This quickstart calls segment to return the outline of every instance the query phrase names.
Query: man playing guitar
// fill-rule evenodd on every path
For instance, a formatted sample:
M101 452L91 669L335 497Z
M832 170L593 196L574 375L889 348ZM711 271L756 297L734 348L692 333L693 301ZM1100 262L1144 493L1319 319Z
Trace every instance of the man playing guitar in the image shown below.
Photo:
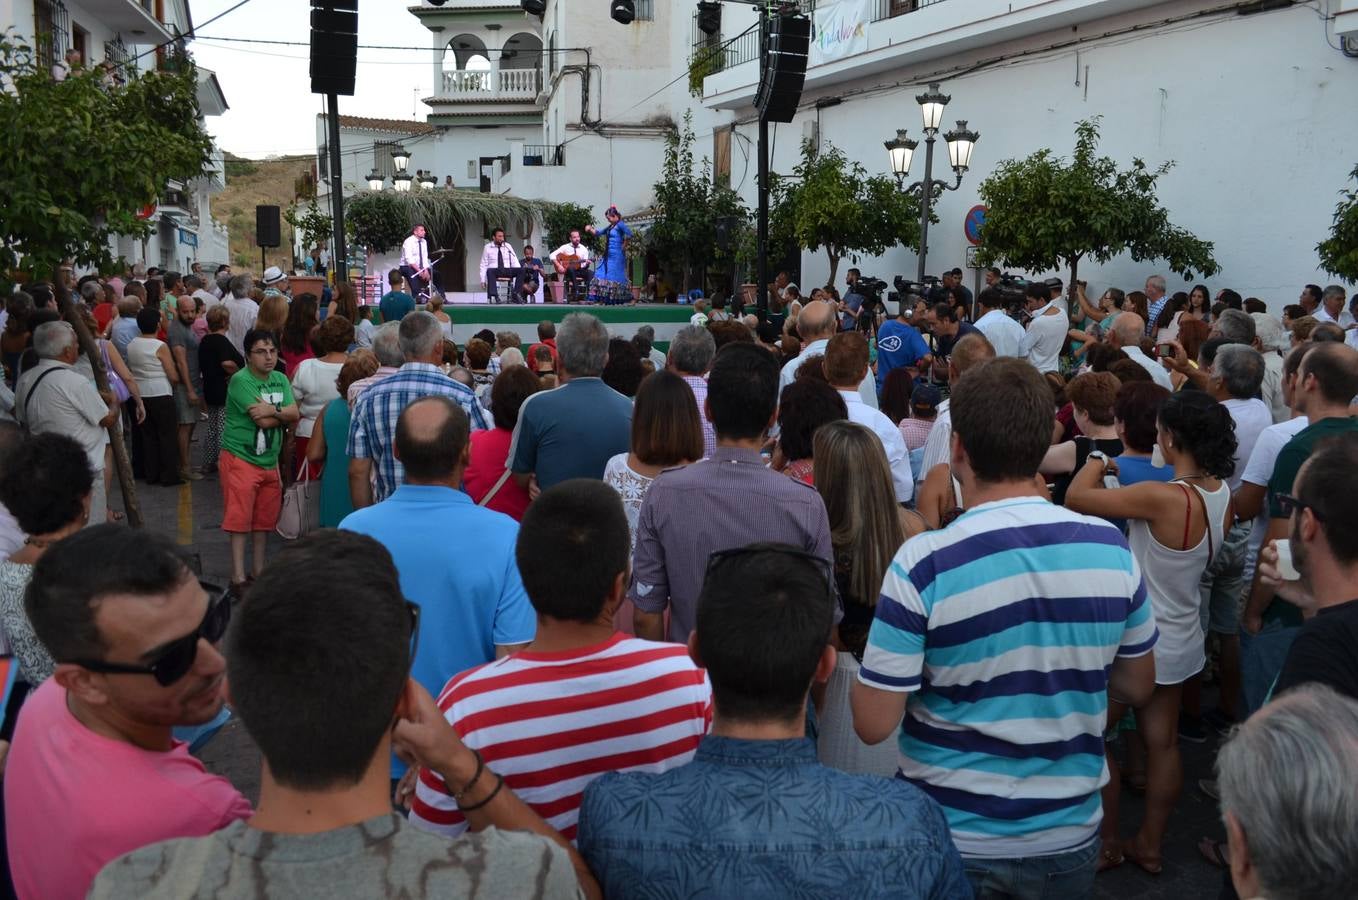
M584 294L593 275L591 265L589 248L581 243L581 233L577 228L569 232L569 242L556 249L549 256L558 274L563 277L565 284L565 300L581 299L580 295Z

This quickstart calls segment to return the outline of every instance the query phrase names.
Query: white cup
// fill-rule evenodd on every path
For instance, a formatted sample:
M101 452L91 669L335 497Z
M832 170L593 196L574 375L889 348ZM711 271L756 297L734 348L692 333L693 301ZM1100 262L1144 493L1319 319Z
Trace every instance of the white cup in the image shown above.
M1294 564L1289 539L1278 539L1274 541L1274 546L1278 555L1277 569L1283 580L1290 581L1300 580L1300 574Z

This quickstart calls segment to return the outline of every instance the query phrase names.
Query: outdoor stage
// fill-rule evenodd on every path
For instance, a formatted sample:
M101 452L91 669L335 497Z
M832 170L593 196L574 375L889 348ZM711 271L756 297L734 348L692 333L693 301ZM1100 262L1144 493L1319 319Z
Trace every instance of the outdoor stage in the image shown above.
M630 339L640 325L649 324L655 328L655 342L663 351L680 328L689 323L694 311L692 306L676 304L645 304L618 306L599 306L584 304L515 304L460 303L443 305L443 309L452 319L454 340L460 345L484 328L495 332L511 330L520 335L525 347L537 340L537 324L546 319L558 323L567 315L576 312L586 312L603 320L611 335Z

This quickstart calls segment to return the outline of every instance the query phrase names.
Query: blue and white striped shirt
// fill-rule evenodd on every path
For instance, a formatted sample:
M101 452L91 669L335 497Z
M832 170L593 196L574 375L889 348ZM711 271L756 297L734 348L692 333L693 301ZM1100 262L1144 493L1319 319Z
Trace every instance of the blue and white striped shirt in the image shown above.
M437 367L429 363L407 362L393 374L375 383L360 394L353 410L345 455L352 459L373 459L374 482L373 503L386 499L403 481L403 467L393 453L397 423L401 413L410 403L425 397L439 395L448 397L468 414L472 431L488 428L484 412L471 389L447 376Z
M1158 635L1140 571L1122 534L1106 521L1074 513L1039 498L1018 498L977 505L943 530L919 535L901 547L886 574L859 676L864 684L884 690L911 693L900 733L900 777L920 787L944 807L957 848L966 857L1017 857L1052 854L1077 847L1094 836L1102 817L1099 789L1108 779L1102 740L1107 710L1108 671L1115 658L1150 653Z

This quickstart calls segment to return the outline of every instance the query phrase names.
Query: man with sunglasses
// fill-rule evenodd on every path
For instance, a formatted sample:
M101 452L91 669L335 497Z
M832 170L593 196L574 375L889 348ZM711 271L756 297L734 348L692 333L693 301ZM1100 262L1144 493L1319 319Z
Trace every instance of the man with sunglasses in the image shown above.
M117 856L158 840L205 835L251 814L250 804L224 779L213 776L172 735L172 726L205 724L215 718L223 706L224 659L214 645L224 633L231 609L221 590L210 594L191 573L184 552L167 538L151 532L99 524L51 547L35 566L25 606L34 630L57 662L54 675L32 693L21 712L5 775L5 808L12 873L20 897L65 900L83 898L100 867Z
M1292 492L1300 469L1323 439L1358 432L1358 420L1351 418L1349 404L1358 392L1358 350L1336 343L1319 343L1302 359L1292 390L1293 406L1309 423L1280 450L1268 485L1270 521L1262 545L1288 536L1291 525L1279 498ZM1273 682L1302 623L1302 611L1284 599L1275 598L1275 591L1257 572L1242 615L1241 656L1242 681L1245 686L1245 715L1253 712L1264 700L1262 693Z
M756 544L710 554L698 604L696 629L687 641L687 653L709 673L714 699L713 726L690 763L663 774L621 773L604 775L585 788L578 837L579 847L608 896L656 896L640 886L664 885L666 895L728 897L852 896L856 898L923 897L956 900L973 897L940 807L918 789L901 781L841 772L819 764L815 742L805 734L807 698L813 682L824 682L835 667L836 653L830 641L837 602L829 562L804 550L783 544Z
M470 751L444 721L431 696L409 676L413 660L419 658L419 607L405 599L391 558L373 539L346 531L321 530L286 547L256 583L235 617L226 645L232 702L263 755L259 807L248 820L235 822L210 836L152 844L110 863L99 876L89 896L102 900L151 897L211 897L215 900L300 900L304 898L438 898L447 897L578 898L584 889L597 896L594 882L567 843L520 802L483 758ZM457 800L478 831L455 842L414 829L392 808L387 766L393 744L456 785Z

